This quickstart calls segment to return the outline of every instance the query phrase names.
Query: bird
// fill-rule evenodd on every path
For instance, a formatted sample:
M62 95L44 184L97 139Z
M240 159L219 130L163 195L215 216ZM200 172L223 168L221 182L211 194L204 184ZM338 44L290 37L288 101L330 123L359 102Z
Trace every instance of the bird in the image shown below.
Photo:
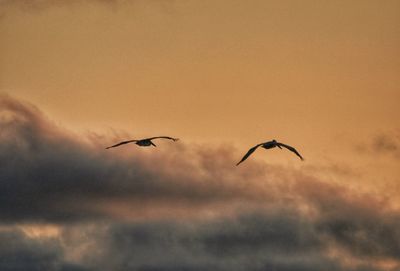
M285 144L278 142L274 139L274 140L258 144L255 146L249 149L249 150L243 157L236 165L237 166L248 158L257 148L261 146L266 149L270 149L276 147L280 148L281 149L283 147L291 151L297 155L301 160L304 160L304 158L299 154L295 148Z
M167 139L175 141L179 140L178 138L174 138L166 136L158 136L156 137L152 137L143 139L135 140L136 139L132 140L123 141L111 146L105 148L108 149L113 148L122 145L130 143L134 143L139 146L144 147L152 146L156 147L156 146L152 141L152 140L161 138L163 139Z

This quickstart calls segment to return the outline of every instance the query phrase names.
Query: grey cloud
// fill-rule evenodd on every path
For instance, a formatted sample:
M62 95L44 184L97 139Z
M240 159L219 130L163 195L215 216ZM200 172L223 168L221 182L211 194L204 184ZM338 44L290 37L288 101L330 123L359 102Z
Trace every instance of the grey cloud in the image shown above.
M239 200L250 203L264 202L274 198L271 190L265 186L267 182L257 182L265 178L259 169L252 175L239 170L235 171L232 152L222 149L209 149L205 152L187 150L184 145L172 146L165 144L155 152L147 153L131 146L113 151L103 149L109 142L95 142L89 143L73 135L52 123L37 108L4 96L0 102L0 179L2 180L0 194L0 219L8 221L40 220L47 221L69 221L107 217L109 213L102 206L111 204L115 201L124 202L126 208L138 207L142 212L145 205L151 208L158 205L162 208L171 205L205 206L211 204L224 204ZM135 156L126 153L127 150L135 150ZM258 183L263 183L264 188L255 189Z
M375 266L369 257L361 258L359 264L348 265L342 258L330 256L329 251L337 245L329 240L336 237L336 233L329 233L320 227L318 222L300 214L290 211L281 210L274 213L253 212L237 216L199 222L159 221L136 223L114 223L102 231L93 234L97 241L97 246L102 248L98 256L82 262L82 266L96 270L225 270L285 270L289 271L312 270L338 271L343 270L351 271L372 270L390 270L385 267ZM345 255L351 256L353 252L345 250Z
M27 237L21 230L16 229L0 230L0 270L5 271L40 271L44 270L51 271L88 271L88 269L79 266L72 263L65 262L63 259L63 249L61 244L58 239L50 238L45 240L32 238Z
M347 189L341 186L310 179L308 182L304 182L297 184L295 189L303 199L304 201L317 208L319 213L318 218L314 221L314 225L321 234L325 234L330 239L326 241L332 242L349 252L362 257L374 258L385 257L400 260L400 227L400 213L396 210L391 208L387 201L378 198L372 194L363 193Z
M150 226L145 224L139 225L123 225L111 228L108 243L110 249L107 253L122 255L113 265L118 270L123 270L123 265L127 264L139 270L196 270L200 269L207 270L262 270L268 266L273 267L277 270L300 270L294 266L298 266L312 270L318 270L317 262L321 256L317 249L321 247L320 241L315 239L316 236L308 232L310 225L301 225L298 217L283 213L269 216L261 213L253 214L193 225L169 223L154 224ZM324 260L325 265L329 262L328 258ZM302 262L305 257L309 262ZM311 259L315 256L316 260Z
M61 235L54 239L33 240L17 231L13 233L0 233L0 263L5 267L0 270L26 270L46 265L48 270L267 270L284 270L291 271L310 270L391 271L400 266L400 213L375 195L369 195L313 177L309 171L303 172L287 168L274 167L250 161L242 168L235 167L235 153L230 148L196 147L188 149L184 143L164 145L151 153L132 145L113 151L103 150L113 139L100 136L82 139L51 122L37 108L4 95L0 101L0 219L2 224L28 223L32 222L55 223L63 229ZM329 255L333 249L356 259L361 263L349 265L340 257ZM81 250L81 257L73 262L65 260L72 250ZM378 262L388 260L398 264L392 269L380 266ZM17 256L27 260L18 262L6 260ZM15 239L15 249L3 245ZM213 214L206 219L200 213L204 210ZM121 208L129 211L128 215L117 215ZM186 214L178 218L173 215L186 209ZM140 214L146 214L152 219L139 219Z
M104 224L82 224L64 225L60 236L56 238L32 239L19 232L10 234L0 234L0 259L10 267L6 270L36 270L40 267L46 270L158 270L230 270L234 271L249 270L268 270L291 271L312 270L339 271L394 271L399 265L391 269L374 263L370 253L363 257L353 253L358 247L349 245L350 250L344 250L344 255L358 257L360 263L348 265L344 259L330 255L329 251L337 245L332 239L337 239L340 234L321 227L321 223L327 220L313 219L292 210L278 210L267 212L261 210L230 217L221 217L217 219L194 221L165 220L136 222L113 222ZM80 257L72 262L66 260L67 250L80 250ZM20 257L19 265L17 269L10 257ZM7 245L11 240L15 241L12 250ZM379 254L375 259L390 259ZM342 221L347 228L349 221ZM398 225L392 224L392 231ZM335 224L334 219L329 224Z

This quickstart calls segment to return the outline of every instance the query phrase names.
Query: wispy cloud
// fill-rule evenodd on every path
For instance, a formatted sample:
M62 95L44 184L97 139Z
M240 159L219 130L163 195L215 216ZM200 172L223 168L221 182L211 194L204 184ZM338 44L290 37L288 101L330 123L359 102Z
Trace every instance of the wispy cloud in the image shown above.
M396 134L382 134L374 138L372 146L373 150L384 153L388 153L400 158L400 134L398 133Z
M381 133L371 138L370 142L362 144L357 144L357 150L362 152L366 154L374 154L389 155L395 158L400 159L400 131L394 131L392 132Z

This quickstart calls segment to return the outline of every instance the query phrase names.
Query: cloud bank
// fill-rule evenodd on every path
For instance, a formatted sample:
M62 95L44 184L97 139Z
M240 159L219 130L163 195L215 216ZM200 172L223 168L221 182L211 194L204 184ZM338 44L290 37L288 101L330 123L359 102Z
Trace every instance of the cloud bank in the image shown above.
M283 167L266 165L252 160L242 167L235 167L238 158L232 146L215 147L187 146L183 143L165 143L154 149L131 146L110 150L103 149L119 138L114 136L93 135L83 137L70 132L52 122L33 105L2 95L0 104L0 270L289 270L398 270L400 266L400 212L392 207L389 201L371 193L365 193L322 180L307 172ZM58 231L49 235L46 225L53 225ZM26 231L25 227L33 227L36 234Z

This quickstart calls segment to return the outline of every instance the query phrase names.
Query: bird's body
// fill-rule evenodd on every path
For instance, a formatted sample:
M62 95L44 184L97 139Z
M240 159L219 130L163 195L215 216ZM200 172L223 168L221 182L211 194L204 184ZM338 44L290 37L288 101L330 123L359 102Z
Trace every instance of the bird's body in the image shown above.
M249 150L237 164L238 165L244 161L260 146L266 149L269 149L277 147L281 149L283 147L293 152L302 160L304 160L302 156L298 153L296 149L290 146L276 141L277 140L271 140L273 141L269 141L262 143L261 143L255 146L250 149Z
M134 143L139 146L145 147L149 146L154 145L151 140L145 139L143 140L139 140Z
M266 149L270 149L278 146L277 143L277 141L275 140L271 140L273 141L269 141L264 143L263 142L261 146Z
M152 140L161 138L163 139L167 139L171 140L176 141L179 139L166 136L157 136L159 137L144 138L146 139L133 140L123 141L121 142L106 148L107 149L117 147L121 145L127 144L130 143L134 143L139 146L144 147L152 146L156 147L156 146L152 141Z

